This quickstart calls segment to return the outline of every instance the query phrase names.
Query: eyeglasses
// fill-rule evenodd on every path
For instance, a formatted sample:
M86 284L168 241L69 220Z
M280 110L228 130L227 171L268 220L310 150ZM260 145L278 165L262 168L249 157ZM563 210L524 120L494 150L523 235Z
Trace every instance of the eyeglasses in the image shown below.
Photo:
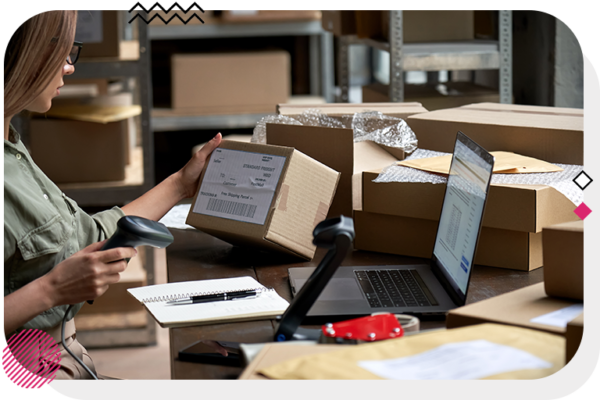
M82 42L74 41L74 43L68 55L66 60L68 64L73 65L77 62L82 46L83 48L83 44ZM51 43L57 43L59 38L58 37L54 37L51 39Z
M68 56L66 60L68 64L73 65L77 62L83 43L81 42L75 41Z

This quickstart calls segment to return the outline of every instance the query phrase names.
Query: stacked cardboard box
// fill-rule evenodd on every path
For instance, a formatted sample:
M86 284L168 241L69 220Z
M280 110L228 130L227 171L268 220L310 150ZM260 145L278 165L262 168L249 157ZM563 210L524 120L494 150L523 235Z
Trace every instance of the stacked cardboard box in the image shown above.
M417 136L420 148L452 153L457 131L462 131L489 151L509 151L558 163L583 163L583 110L484 103L408 116L407 121ZM554 188L543 185L491 185L475 262L484 265L529 271L542 266L542 229L554 224L579 220L573 212L575 205ZM355 212L356 234L355 247L359 249L423 257L431 257L445 186L426 183L372 183L380 171L363 172L363 208Z
M276 124L267 124L267 143L277 145L294 147L299 150L341 173L340 183L328 216L331 217L341 215L351 216L353 207L360 207L362 186L360 173L375 168L382 168L404 158L404 152L400 149L381 145L367 141L354 143L353 129ZM320 112L342 122L347 126L351 126L352 116L356 113L368 111L379 111L386 115L404 119L411 115L428 111L417 103L380 103L376 104L333 104L301 105L279 104L278 109L279 114L293 117L311 109L316 109Z
M139 58L139 42L136 40L127 41L122 39L121 30L121 17L119 11L89 11L79 11L75 39L84 43L80 55L81 59L88 58L97 58L116 57L125 60L135 59Z
M264 113L273 112L276 104L286 102L291 94L291 84L290 55L285 51L273 51L234 53L174 54L171 59L172 69L172 109L173 114L190 115Z

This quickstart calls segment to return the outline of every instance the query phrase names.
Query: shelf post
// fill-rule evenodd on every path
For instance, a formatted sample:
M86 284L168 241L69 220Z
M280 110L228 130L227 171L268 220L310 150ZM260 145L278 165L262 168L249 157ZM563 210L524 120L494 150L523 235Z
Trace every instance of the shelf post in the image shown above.
M390 55L390 63L389 74L390 78L389 87L389 97L391 102L402 102L404 98L403 59L403 23L402 19L403 15L401 10L392 10L390 13L389 51Z
M151 64L151 50L147 24L141 22L139 18L135 22L138 28L138 36L140 53L139 58L139 76L140 104L142 109L141 122L143 157L143 191L149 191L154 185L154 141L151 123L152 95Z
M511 104L513 95L512 84L512 11L501 10L499 13L499 40L500 62L500 103Z
M327 103L334 102L334 53L333 34L324 30L320 35L321 45L320 49L321 51L321 79L322 95Z
M347 36L341 36L338 40L337 62L338 74L338 82L340 90L340 97L339 102L345 103L349 102L349 90L350 86L349 65L349 51L350 41Z

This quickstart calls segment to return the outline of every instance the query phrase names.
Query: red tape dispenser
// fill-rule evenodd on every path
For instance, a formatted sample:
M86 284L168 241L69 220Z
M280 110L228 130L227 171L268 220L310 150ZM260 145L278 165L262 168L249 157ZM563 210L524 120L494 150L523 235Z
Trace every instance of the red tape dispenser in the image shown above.
M336 323L329 323L322 326L322 343L330 343L353 344L364 342L372 342L386 339L402 337L404 335L404 331L395 315L390 313L381 314L353 319Z

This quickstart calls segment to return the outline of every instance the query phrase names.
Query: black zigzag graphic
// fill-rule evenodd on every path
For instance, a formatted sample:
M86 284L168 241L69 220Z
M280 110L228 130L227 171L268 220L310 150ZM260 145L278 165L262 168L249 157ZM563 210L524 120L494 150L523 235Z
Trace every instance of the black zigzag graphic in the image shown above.
M156 18L159 18L165 25L171 22L174 18L178 19L185 25L195 17L204 25L204 21L194 12L186 21L178 15L180 14L176 14L172 16L166 21L158 12L151 18L147 20L139 13L134 16L129 22L130 24L138 17L147 24L148 24ZM138 2L129 11L130 14L135 8L139 6L147 13L153 10L158 7L164 12L168 13L176 7L180 9L185 15L195 6L200 11L204 14L204 10L198 5L194 2L187 10L183 9L177 2L172 5L169 9L166 9L161 5L158 2L153 5L150 9L146 9L143 5Z

